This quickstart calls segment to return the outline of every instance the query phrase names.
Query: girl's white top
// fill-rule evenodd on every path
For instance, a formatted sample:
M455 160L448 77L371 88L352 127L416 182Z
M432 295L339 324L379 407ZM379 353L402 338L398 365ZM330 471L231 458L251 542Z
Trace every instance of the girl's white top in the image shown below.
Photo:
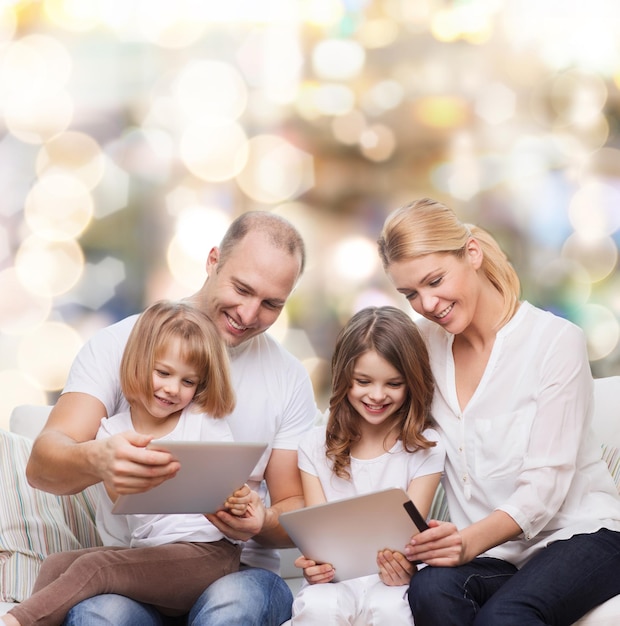
M201 514L174 514L158 515L146 514L116 515L111 512L113 504L103 486L100 482L97 486L98 503L96 514L96 524L104 545L112 546L141 547L153 546L182 541L191 542L209 542L221 539L225 536ZM226 418L216 419L202 413L192 413L190 404L182 413L174 430L158 440L199 441L231 441L233 437ZM105 438L134 428L128 411L101 420L101 425L97 434L97 439Z

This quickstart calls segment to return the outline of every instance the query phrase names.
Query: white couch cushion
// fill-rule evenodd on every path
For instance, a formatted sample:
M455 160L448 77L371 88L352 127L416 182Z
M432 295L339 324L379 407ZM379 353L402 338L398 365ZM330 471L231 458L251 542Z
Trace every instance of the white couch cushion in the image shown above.
M582 618L573 624L573 626L618 626L620 623L620 595L618 595L589 612Z

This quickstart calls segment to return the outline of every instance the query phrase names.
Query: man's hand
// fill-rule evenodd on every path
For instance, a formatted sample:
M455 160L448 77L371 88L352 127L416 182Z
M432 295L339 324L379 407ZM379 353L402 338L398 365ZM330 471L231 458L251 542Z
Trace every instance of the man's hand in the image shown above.
M302 555L295 560L294 565L303 570L303 576L309 584L318 584L329 583L334 579L335 571L332 565L328 563L318 564L314 561L309 559Z
M260 497L256 492L251 490L249 495L250 497L244 516L240 517L225 510L220 510L213 514L205 514L206 518L215 526L227 537L238 540L246 541L261 531L265 522L266 514L265 506Z
M140 434L133 431L127 431L101 440L97 440L93 443L98 445L92 451L95 466L99 468L101 476L107 490L119 494L128 494L144 492L175 476L181 466L177 461L172 459L171 453L146 448L153 436Z

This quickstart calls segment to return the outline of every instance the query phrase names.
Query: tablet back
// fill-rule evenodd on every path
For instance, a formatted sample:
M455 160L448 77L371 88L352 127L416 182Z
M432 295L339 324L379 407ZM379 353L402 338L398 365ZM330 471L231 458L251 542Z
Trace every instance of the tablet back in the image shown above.
M411 502L405 491L397 487L368 494L309 507L281 514L280 522L303 555L319 563L331 563L335 569L335 582L377 573L376 557L379 550L387 548L401 552L411 537L420 531L403 505ZM419 524L424 527L425 523L416 508Z
M212 513L221 508L227 497L246 482L268 445L263 443L233 442L201 442L161 441L150 444L159 449L166 449L180 462L181 467L175 477L148 491L137 494L119 496L111 512L118 514Z

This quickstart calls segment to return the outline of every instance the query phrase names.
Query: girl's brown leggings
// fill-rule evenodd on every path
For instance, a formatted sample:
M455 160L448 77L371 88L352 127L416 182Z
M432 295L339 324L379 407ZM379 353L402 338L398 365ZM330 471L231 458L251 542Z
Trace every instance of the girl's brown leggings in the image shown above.
M9 611L24 626L60 626L69 610L83 600L98 595L111 593L123 595L140 602L153 605L165 615L181 615L188 612L204 590L218 578L239 570L241 547L224 539L215 542L201 543L182 542L142 548L98 547L52 554L44 560L31 597Z

